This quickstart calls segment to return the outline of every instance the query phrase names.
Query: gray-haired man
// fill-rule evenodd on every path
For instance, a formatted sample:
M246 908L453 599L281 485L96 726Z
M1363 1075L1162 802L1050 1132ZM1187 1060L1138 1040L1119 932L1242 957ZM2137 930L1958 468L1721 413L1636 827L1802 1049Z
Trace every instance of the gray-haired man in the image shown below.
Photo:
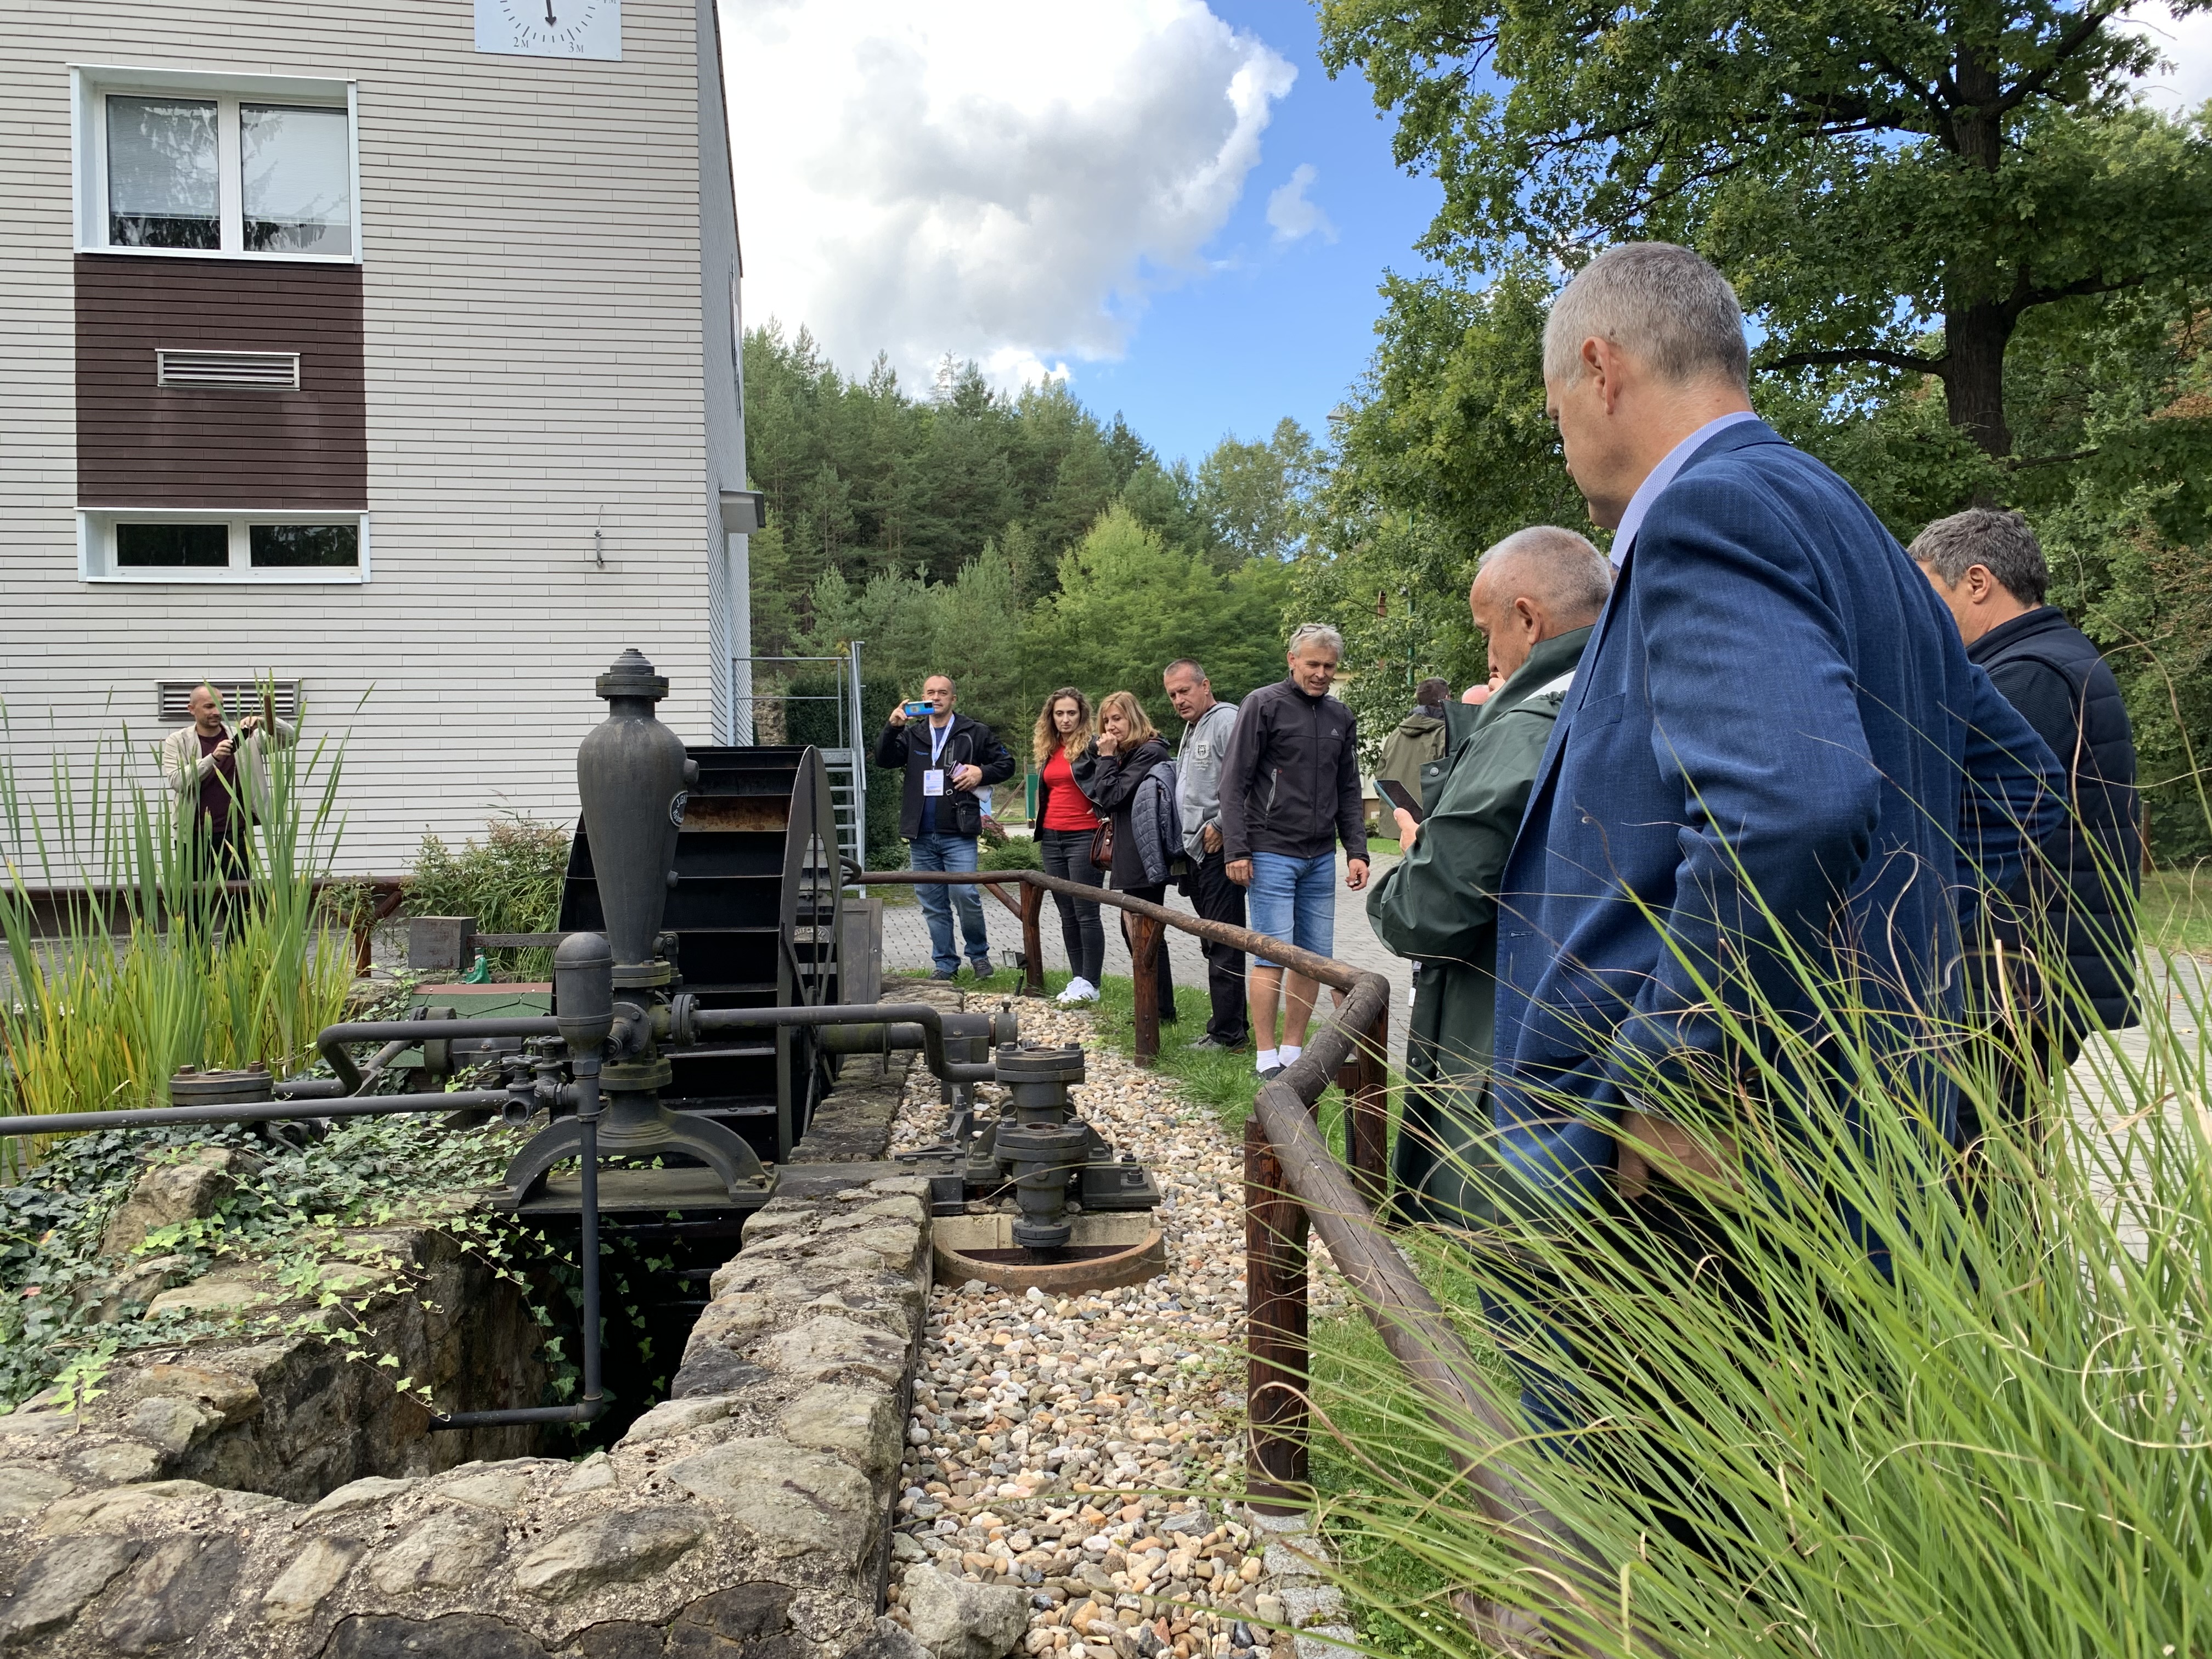
M1356 890L1366 886L1369 868L1353 714L1329 693L1344 650L1340 634L1324 624L1307 623L1296 629L1287 644L1287 678L1252 693L1242 703L1220 778L1220 814L1228 878L1248 890L1252 928L1324 957L1334 949L1335 847L1340 837L1348 858L1347 887ZM1260 1075L1269 1078L1299 1057L1318 988L1316 982L1273 963L1256 959L1249 981L1252 1030ZM1285 1000L1281 1043L1275 1041L1279 997Z
M1164 689L1185 727L1177 758L1178 801L1189 866L1184 890L1200 918L1243 927L1246 921L1243 890L1227 876L1220 820L1220 779L1238 711L1237 704L1216 700L1205 671L1194 659L1183 657L1164 670ZM1206 1035L1191 1048L1228 1052L1243 1048L1247 1037L1245 954L1231 946L1209 942L1203 948L1208 968L1211 1013Z

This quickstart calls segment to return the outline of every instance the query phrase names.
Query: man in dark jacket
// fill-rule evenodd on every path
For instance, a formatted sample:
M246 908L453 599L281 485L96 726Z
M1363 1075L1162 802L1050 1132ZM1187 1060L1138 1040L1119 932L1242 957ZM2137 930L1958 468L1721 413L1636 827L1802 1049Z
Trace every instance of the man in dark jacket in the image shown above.
M936 674L925 682L923 697L933 708L927 720L909 720L902 705L894 708L875 750L877 765L904 771L900 833L909 842L911 866L919 871L975 872L982 810L975 792L1012 776L1014 761L990 728L955 712L956 690L950 678ZM917 896L931 932L935 979L951 981L958 970L951 912L957 908L969 966L979 981L990 975L989 948L980 900L975 887L933 885L921 886Z
M2062 1064L2071 1065L2090 1030L2134 1024L2135 956L2142 848L2132 733L2116 680L2093 643L2045 600L2049 573L2037 538L2021 514L1975 507L1929 525L1909 550L1957 622L1969 656L2051 747L2064 773L2067 813L2014 890L2014 913L1989 916L1984 981L1996 1014L2006 1008L2024 1010L2028 1019L2005 1041L2045 1065L2054 1047ZM2016 1066L2000 1066L1999 1097L2016 1113L2026 1107L2027 1077ZM1978 1113L1970 1098L1962 1106L1962 1139L1979 1131ZM2037 973L2033 964L2063 957L2064 973Z
M1394 1206L1406 1218L1457 1228L1483 1224L1493 1208L1487 1171L1495 1164L1486 1081L1494 1043L1497 886L1557 716L1610 585L1607 559L1586 538L1562 528L1537 526L1508 537L1484 556L1468 599L1473 619L1485 634L1496 690L1469 714L1440 769L1428 767L1422 819L1398 808L1395 815L1407 856L1377 879L1366 904L1371 927L1386 948L1417 962L1407 1058L1407 1087L1393 1154Z
M1334 947L1335 846L1340 837L1347 856L1346 885L1356 891L1365 887L1369 869L1353 715L1330 691L1344 647L1335 629L1310 623L1297 629L1288 641L1286 679L1254 692L1242 702L1220 777L1220 816L1229 878L1249 890L1251 928L1326 957ZM1252 1030L1259 1075L1270 1078L1299 1057L1318 988L1316 982L1292 972L1285 987L1280 965L1255 959L1249 981ZM1278 1000L1287 991L1281 1044L1275 1040Z

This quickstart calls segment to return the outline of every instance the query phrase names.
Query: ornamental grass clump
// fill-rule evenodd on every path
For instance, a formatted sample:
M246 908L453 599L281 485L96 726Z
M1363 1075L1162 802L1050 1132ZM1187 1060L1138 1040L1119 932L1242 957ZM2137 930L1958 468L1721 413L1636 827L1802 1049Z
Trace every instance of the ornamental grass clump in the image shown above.
M0 1005L0 1113L40 1115L166 1104L167 1079L183 1066L223 1068L263 1064L279 1075L313 1062L315 1034L341 1017L354 978L351 941L318 887L329 872L342 827L335 807L341 757L325 744L277 750L269 757L270 810L251 827L249 872L241 891L227 892L197 867L167 787L135 771L131 735L99 741L82 763L55 744L19 745L10 727L0 767L0 822L7 838L0 906L12 981ZM8 1172L44 1151L44 1138L0 1142ZM16 756L28 747L50 758L51 772L26 777ZM55 918L48 936L40 936L34 890L44 890Z
M1715 995L1726 1040L1745 1063L1724 1085L1646 1066L1626 1086L1650 1115L1683 1126L1728 1174L1713 1182L1673 1165L1705 1230L1684 1249L1670 1245L1599 1176L1582 1204L1514 1183L1497 1218L1411 1239L1477 1353L1476 1375L1518 1434L1440 1414L1374 1343L1324 1333L1316 1363L1316 1483L1369 1642L1382 1649L1475 1654L1502 1628L1537 1651L1893 1659L1898 1656L2201 1656L2212 1652L2212 1089L2205 1065L2206 969L2158 951L2145 964L2141 1033L2092 1038L2081 1061L2006 1102L2003 1068L2027 1062L2033 1036L1930 1013L1899 1044L1894 995L1789 959L1789 994ZM1507 1478L1531 1519L1504 1527L1467 1476L1474 1463ZM1948 1149L1949 1085L1975 1101L1988 1137L1963 1158ZM1542 1433L1515 1398L1523 1386L1565 1426Z

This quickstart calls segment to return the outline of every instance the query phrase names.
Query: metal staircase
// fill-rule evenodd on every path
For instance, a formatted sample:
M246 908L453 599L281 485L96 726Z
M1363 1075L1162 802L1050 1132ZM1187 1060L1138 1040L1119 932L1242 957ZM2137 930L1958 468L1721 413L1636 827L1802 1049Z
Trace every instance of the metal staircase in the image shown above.
M868 752L866 714L861 706L860 641L838 656L756 657L734 659L732 679L739 733L759 744L811 745L819 750L828 774L838 850L854 868L865 868ZM803 692L790 690L799 684L811 687Z

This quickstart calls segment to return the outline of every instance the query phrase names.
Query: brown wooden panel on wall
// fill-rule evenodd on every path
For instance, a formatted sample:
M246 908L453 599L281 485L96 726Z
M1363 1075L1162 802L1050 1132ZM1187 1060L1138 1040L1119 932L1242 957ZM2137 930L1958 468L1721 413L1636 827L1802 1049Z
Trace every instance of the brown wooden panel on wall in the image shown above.
M367 486L362 267L352 265L80 254L76 262L78 500L81 506L366 510ZM297 352L301 358L298 391L161 387L157 382L157 350Z

